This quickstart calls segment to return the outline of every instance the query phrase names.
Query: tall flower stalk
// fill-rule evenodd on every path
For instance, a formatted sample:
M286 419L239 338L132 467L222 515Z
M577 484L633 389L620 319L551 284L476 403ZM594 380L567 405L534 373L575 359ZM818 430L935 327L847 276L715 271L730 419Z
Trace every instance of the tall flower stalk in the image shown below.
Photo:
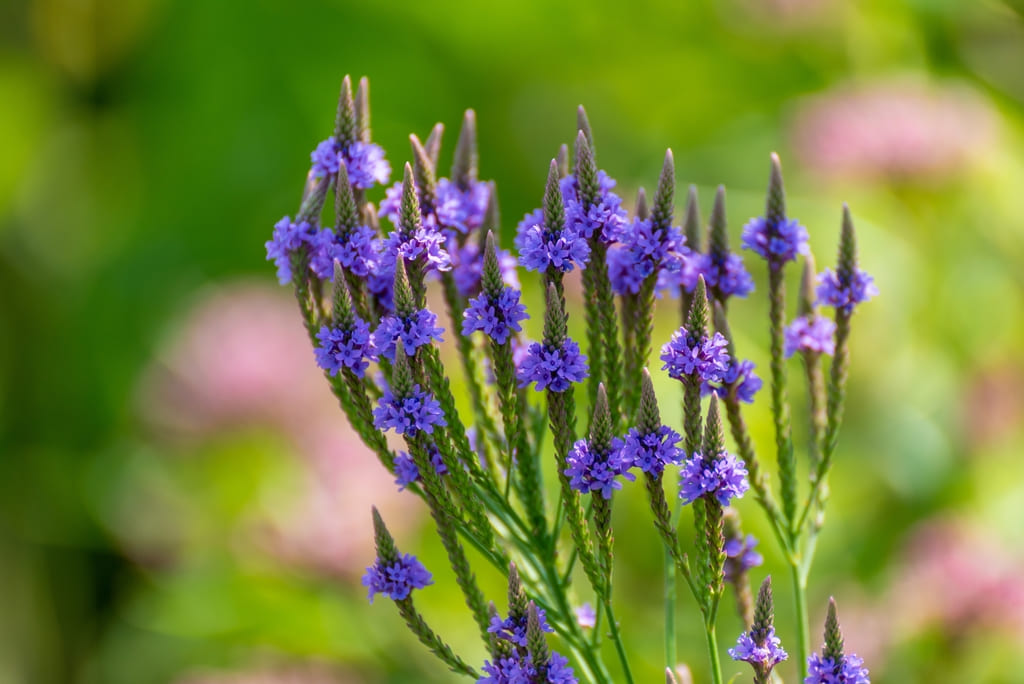
M634 494L639 478L664 552L664 648L668 682L677 664L677 574L691 593L706 641L711 682L724 682L717 620L728 587L746 627L729 655L752 666L755 682L767 683L787 655L775 630L772 587L766 578L754 601L750 577L761 562L756 539L742 531L735 503L749 492L764 513L792 576L800 675L808 681L868 681L860 659L844 653L832 605L822 654L811 654L806 595L816 544L821 534L845 400L853 311L877 293L871 277L858 268L853 219L844 206L836 267L816 275L804 227L788 216L779 159L772 155L765 215L745 224L741 243L767 262L770 402L774 436L774 474L746 428L744 406L755 402L762 385L752 362L741 357L727 319L732 297L747 297L755 287L741 256L731 251L724 188L718 187L706 227L701 221L697 188L690 186L682 227L674 225L675 163L668 150L651 204L641 189L632 218L624 212L612 178L597 166L593 132L584 109L578 109L573 154L565 144L550 163L540 206L519 221L515 256L502 249L496 186L479 178L475 113L465 112L448 177L440 177L444 125L436 124L425 141L411 135L410 162L377 202L376 186L389 183L392 165L370 135L368 82L362 78L354 94L348 76L342 85L333 134L315 147L298 212L277 222L266 250L281 282L292 286L316 359L349 422L403 489L423 499L488 658L476 668L457 654L413 604L413 592L429 590L434 578L414 556L399 552L379 513L372 511L378 555L364 579L371 597L387 595L419 641L453 671L483 682L632 682L636 665L629 648L650 629L616 619L615 501ZM810 427L806 450L794 444L788 386L789 358L799 356L808 387ZM658 371L647 369L659 301L679 296L683 323L661 347ZM663 423L656 388L667 379L680 383L683 419L678 427ZM500 609L477 580L476 557L507 578L507 609ZM537 275L545 306L531 318L521 296L517 266ZM787 266L804 257L797 317L787 318ZM583 283L582 327L566 293L566 275L579 269ZM321 226L321 212L333 191L334 225ZM582 346L570 334L570 318L583 329ZM611 669L604 660L604 641L618 662ZM667 491L668 475L678 476L679 490ZM694 525L681 524L687 509Z

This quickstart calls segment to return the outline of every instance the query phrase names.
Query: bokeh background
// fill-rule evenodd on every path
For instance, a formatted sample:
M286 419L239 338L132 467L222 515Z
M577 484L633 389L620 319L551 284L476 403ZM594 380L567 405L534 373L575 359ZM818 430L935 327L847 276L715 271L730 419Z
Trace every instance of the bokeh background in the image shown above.
M882 294L856 315L849 409L833 476L833 496L811 589L816 626L829 594L837 597L849 647L866 657L875 681L1024 682L1024 321L1024 28L1018 4L988 0L721 0L605 2L213 2L154 0L5 0L0 12L0 683L345 684L453 679L406 635L388 601L369 606L358 578L372 557L368 506L380 504L403 547L423 555L439 581L419 597L425 613L470 660L483 658L420 503L397 489L353 437L317 373L289 294L278 287L262 249L275 220L296 208L312 148L330 133L339 82L345 73L371 76L374 136L398 168L409 156L407 135L446 122L449 148L464 107L478 113L482 175L498 181L507 245L517 218L540 202L548 159L573 136L576 105L588 106L602 166L618 179L624 198L655 183L665 146L674 149L681 192L696 183L706 212L715 184L727 185L734 241L744 220L760 213L769 151L778 150L786 167L791 213L809 227L819 264L833 260L842 201L850 202L860 233L862 264L875 275ZM642 681L660 681L660 548L635 487L617 511L620 619ZM765 367L764 269L748 257L760 291L733 308L742 348ZM683 596L681 654L701 682L707 673L693 605ZM777 575L780 633L792 635L787 575L767 534L764 569ZM771 446L766 396L749 413L758 445ZM724 644L740 629L729 600L720 631ZM753 532L766 533L752 500L740 506ZM667 305L654 338L659 345L677 323ZM677 388L658 385L670 417ZM499 584L484 572L485 585L500 600Z

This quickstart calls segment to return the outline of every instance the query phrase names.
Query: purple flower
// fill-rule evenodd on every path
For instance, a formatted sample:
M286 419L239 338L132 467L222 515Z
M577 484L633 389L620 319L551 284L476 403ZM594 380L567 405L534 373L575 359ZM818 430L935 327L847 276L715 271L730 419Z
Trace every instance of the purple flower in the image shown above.
M685 237L674 227L667 229L655 230L650 219L636 219L620 231L618 237L620 244L617 248L610 250L608 256L608 272L613 288L617 294L638 293L642 282L648 277L662 269L672 273L680 270L681 262L689 251L685 246Z
M450 256L445 247L446 241L445 236L433 227L423 224L410 235L400 229L392 231L385 242L384 250L395 258L399 256L411 261L422 257L427 268L439 271L448 271L451 267L451 261Z
M550 267L565 273L576 267L583 268L590 258L590 249L585 239L580 237L568 227L556 232L549 231L539 223L530 227L519 236L520 265L531 271L545 271Z
M626 212L621 207L622 199L611 189L616 185L616 181L608 176L604 171L598 171L598 178L600 189L597 203L585 207L578 195L578 190L575 176L571 174L560 180L560 187L566 211L566 225L574 230L579 235L589 240L596 234L604 243L610 243L616 240L626 220Z
M834 336L836 327L834 322L827 318L819 316L804 316L796 319L785 330L785 339L784 348L786 358L790 357L798 351L807 351L817 353L834 354Z
M779 663L787 659L789 655L781 647L781 641L775 634L774 628L769 628L763 643L759 644L755 641L750 632L744 632L739 636L736 646L728 650L729 655L735 660L748 662L760 671L769 671Z
M582 627L587 628L595 628L597 619L596 613L593 607L589 602L586 602L574 609L574 613L578 624Z
M859 268L852 275L834 272L830 269L826 269L818 276L817 303L834 307L847 313L851 313L856 305L870 299L878 294L878 290L873 281L873 277Z
M384 240L374 239L372 244L376 255L373 269L368 275L366 280L369 291L373 294L377 304L385 310L394 311L393 295L394 279L396 264L396 258L394 252L390 251Z
M763 562L761 554L754 550L758 543L754 535L747 535L745 539L730 537L725 539L724 548L726 559L724 566L724 577L727 581L731 581L754 567L760 566Z
M795 260L797 255L809 253L807 230L794 219L785 219L778 225L761 216L750 220L743 228L742 241L743 248L750 249L768 261L771 268L777 268L789 261Z
M717 331L712 338L705 336L697 340L684 327L680 327L673 335L670 341L662 346L661 360L665 362L661 370L668 370L671 378L681 379L685 376L695 376L703 382L721 382L729 365L730 359L727 349L728 344L725 338Z
M432 576L415 556L408 554L400 554L396 560L388 564L378 558L375 563L367 568L361 583L369 589L368 598L372 604L375 594L383 594L396 601L407 598L413 589L421 589L433 583Z
M754 402L754 396L761 388L763 384L761 379L753 372L755 365L750 359L740 361L734 358L730 358L728 368L724 373L720 383L702 382L701 391L701 396L708 396L713 392L721 397L725 397L731 387L735 384L737 400L750 404Z
M402 183L399 181L385 189L385 198L380 201L378 209L378 218L388 218L394 226L398 227L401 204L402 190Z
M421 431L431 435L435 426L447 426L441 406L429 392L421 390L417 383L413 386L411 394L403 399L397 399L388 387L379 401L378 407L373 410L374 426L382 431L392 428L399 434L412 436Z
M348 368L359 377L363 377L369 361L377 359L376 352L368 324L356 316L353 326L344 328L338 327L331 328L322 326L316 337L320 344L314 349L318 366L332 375L337 375L342 367Z
M686 454L675 445L682 439L680 435L670 428L662 424L655 433L641 434L637 428L631 428L625 436L623 448L623 457L647 474L660 475L668 464L678 464Z
M522 331L519 322L527 318L525 306L520 303L520 291L505 286L496 300L484 293L470 300L469 307L465 310L462 330L462 334L467 336L479 329L499 344L505 344L511 333Z
M853 654L843 656L838 663L817 653L812 653L808 658L808 676L803 680L805 684L870 684L868 670L862 667L863 663L862 659Z
M579 383L589 374L585 356L581 355L578 344L568 337L560 347L555 348L545 344L534 342L528 348L526 356L519 365L517 374L520 388L536 382L536 390L541 391L546 388L554 392L564 392L573 383Z
M583 493L598 492L606 499L610 499L614 490L622 488L622 483L617 479L620 475L633 482L635 477L629 470L633 464L633 460L624 454L622 440L614 438L609 449L598 449L588 440L577 440L566 457L567 468L563 473L571 478L570 486Z
M386 184L390 178L391 168L384 156L383 148L375 144L356 141L342 149L334 137L321 141L311 155L312 171L315 178L337 173L341 163L345 163L350 183L354 188L367 189L378 183Z
M304 245L312 246L317 238L315 228L308 222L293 223L290 217L286 216L275 224L271 240L265 243L267 255L267 260L273 260L277 268L278 279L281 284L287 284L292 280L291 259L291 253Z
M401 316L394 314L382 317L378 326L373 335L374 344L380 351L381 356L393 362L395 358L397 340L401 338L406 355L412 356L420 346L430 344L432 340L442 341L443 328L435 327L436 315L427 309L420 309L407 316Z
M490 191L488 183L480 181L473 182L468 190L461 190L457 184L446 178L442 178L437 181L436 202L436 216L439 227L465 234L477 229L482 225L486 212L490 196Z
M527 647L527 617L524 613L522 616L516 617L510 616L503 619L497 615L491 616L488 632L494 634L499 638L523 648ZM537 608L538 621L541 631L550 633L555 630L547 623L545 609Z
M740 256L735 254L728 254L724 259L712 254L695 253L687 259L680 270L680 283L687 292L691 292L695 289L699 275L703 275L708 288L716 289L725 297L735 296L745 297L754 290L754 283Z
M684 503L690 503L703 496L713 496L723 506L727 506L732 498L740 498L749 488L745 463L726 451L722 451L711 459L705 458L700 452L696 452L686 461L680 474L680 497Z
M409 485L414 482L418 482L420 478L420 472L415 462L411 456L404 451L400 451L394 458L395 476L396 474L395 484L399 485L399 491L403 491ZM431 452L431 461L434 468L438 475L445 475L448 471L439 452L436 447L432 447Z
M334 261L338 261L348 271L360 278L365 278L376 269L378 254L374 243L375 235L373 229L367 226L359 226L347 235L336 235L331 229L323 229L317 235L313 254L311 258L311 268L321 279L334 280Z
M576 684L577 680L566 658L556 652L551 653L545 673L541 674L533 664L529 655L518 652L501 658L492 663L486 660L483 667L484 675L477 680L477 684Z

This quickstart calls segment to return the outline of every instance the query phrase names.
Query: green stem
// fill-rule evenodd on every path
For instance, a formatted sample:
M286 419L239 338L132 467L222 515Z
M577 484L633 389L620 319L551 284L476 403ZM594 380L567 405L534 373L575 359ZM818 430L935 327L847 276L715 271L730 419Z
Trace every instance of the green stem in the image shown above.
M705 624L705 633L710 662L713 684L722 684L723 680L720 661L717 644L716 631L713 621Z
M806 573L802 571L800 561L792 556L790 562L791 574L793 583L797 625L798 629L798 656L799 678L800 682L807 677L807 657L810 651L810 635L807 611L806 591L807 581Z
M676 579L676 561L668 546L663 544L664 556L665 618L665 653L666 667L674 670L677 661L676 636L676 625L675 614L677 594Z
M627 684L633 684L633 679L624 647L619 632L618 627L611 604L610 599L606 598L604 602L608 620L611 635L619 657Z

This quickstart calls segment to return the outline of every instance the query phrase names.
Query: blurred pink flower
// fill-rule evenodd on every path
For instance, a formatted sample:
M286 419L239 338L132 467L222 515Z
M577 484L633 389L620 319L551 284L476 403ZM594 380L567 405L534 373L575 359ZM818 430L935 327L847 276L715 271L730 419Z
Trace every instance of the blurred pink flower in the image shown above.
M895 646L924 632L937 630L953 638L970 633L1002 632L1018 640L1024 650L1024 560L1010 552L1005 545L984 530L958 519L938 518L925 522L910 533L887 590L877 601L846 601L847 609L841 608L840 616L847 642L868 662L882 662L885 653Z
M421 510L414 496L399 493L393 479L351 428L317 365L293 300L286 292L245 283L226 286L201 298L180 324L145 376L142 391L142 412L153 425L175 437L195 439L250 425L267 427L288 437L303 468L299 493L290 504L267 506L268 511L254 527L257 544L288 563L317 572L357 576L374 558L370 507L376 504L395 533L399 534L417 520Z
M886 178L926 180L955 174L960 166L980 150L992 144L995 138L996 118L990 107L982 98L965 88L948 86L932 87L918 82L897 80L835 90L802 102L793 116L791 134L801 162L814 172L834 176L850 176L873 179Z

